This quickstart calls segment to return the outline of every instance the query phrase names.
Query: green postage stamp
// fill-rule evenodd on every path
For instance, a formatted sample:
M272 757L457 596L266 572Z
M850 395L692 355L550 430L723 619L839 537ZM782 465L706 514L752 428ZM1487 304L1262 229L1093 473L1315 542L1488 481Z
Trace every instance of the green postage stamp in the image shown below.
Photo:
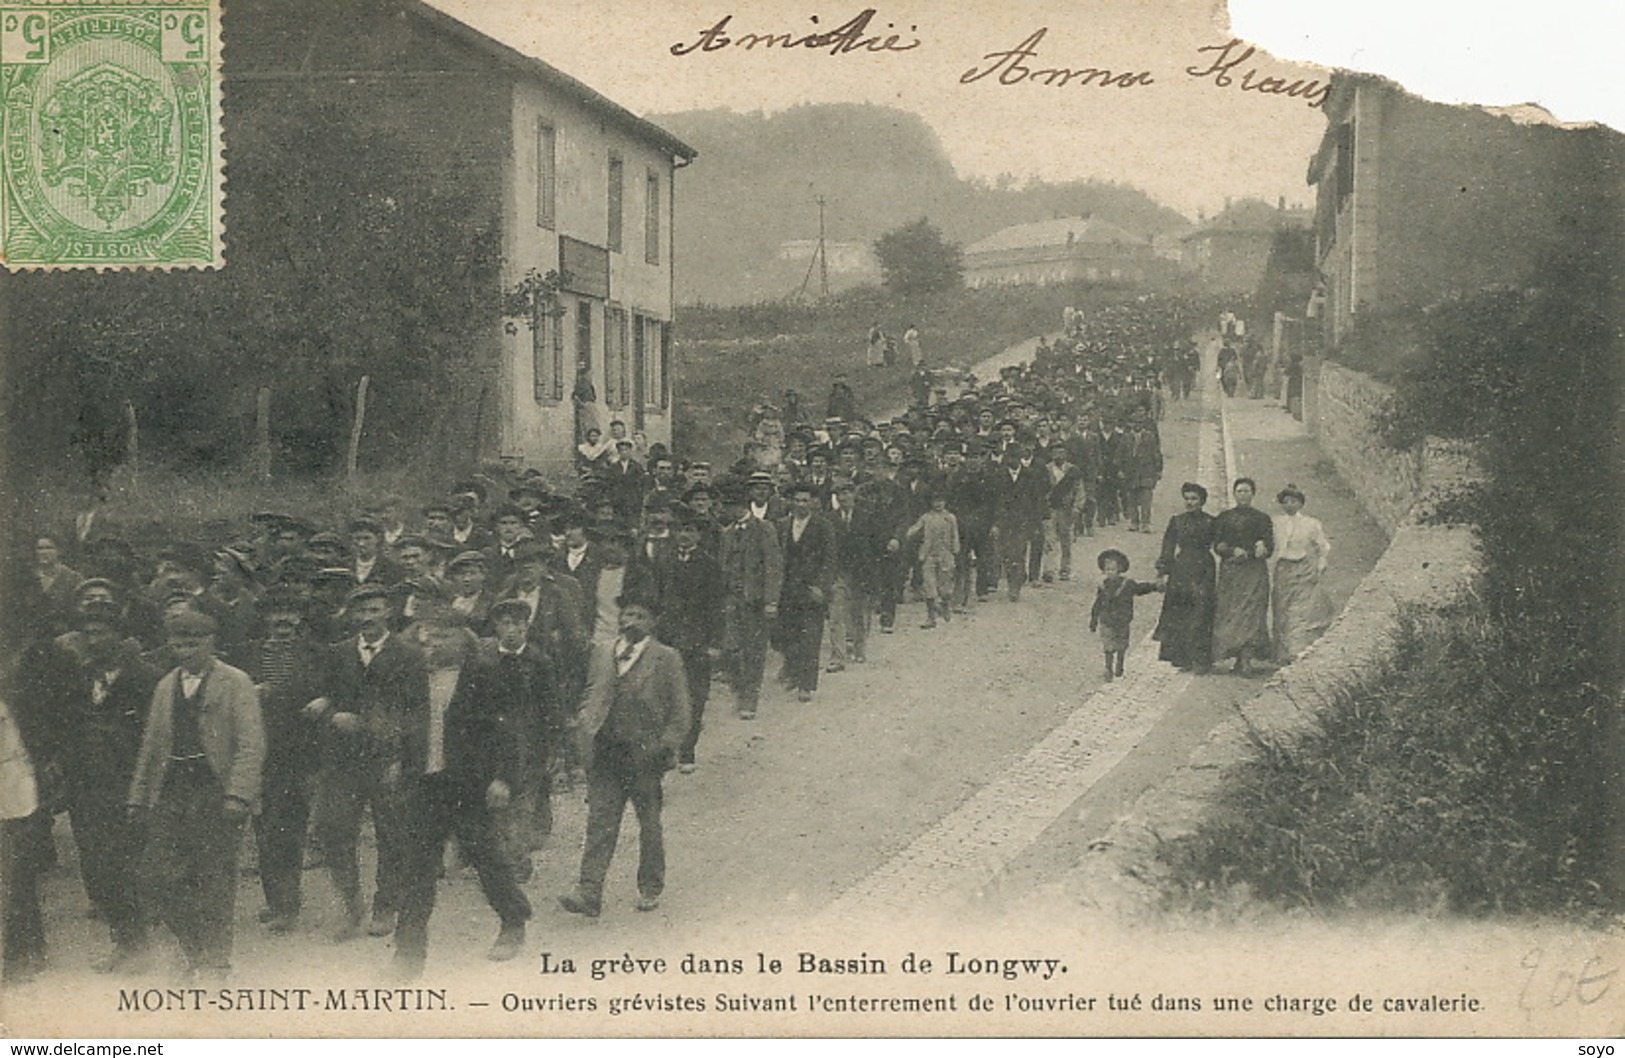
M219 0L0 0L0 129L0 264L12 270L79 268L204 268L221 266L223 216Z

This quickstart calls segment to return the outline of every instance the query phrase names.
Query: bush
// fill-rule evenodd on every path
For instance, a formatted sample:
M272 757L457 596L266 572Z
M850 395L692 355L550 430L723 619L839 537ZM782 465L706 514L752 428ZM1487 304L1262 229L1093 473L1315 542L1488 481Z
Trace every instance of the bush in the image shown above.
M1597 907L1602 886L1580 846L1592 828L1597 798L1587 787L1604 699L1594 692L1575 702L1560 692L1527 695L1513 668L1526 659L1527 647L1474 604L1439 613L1403 614L1388 664L1335 691L1308 732L1284 741L1255 738L1257 756L1238 768L1209 822L1191 836L1168 843L1161 852L1173 879L1172 897L1202 909L1223 907L1237 885L1266 900L1297 907L1415 912L1585 912ZM1541 643L1554 650L1544 677L1573 657L1561 644Z

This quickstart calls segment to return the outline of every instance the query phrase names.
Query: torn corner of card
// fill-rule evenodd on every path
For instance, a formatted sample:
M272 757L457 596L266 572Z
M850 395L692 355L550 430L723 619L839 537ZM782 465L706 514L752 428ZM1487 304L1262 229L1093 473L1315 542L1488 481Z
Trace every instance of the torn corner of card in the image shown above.
M223 265L223 167L219 0L178 0L140 5L102 0L18 0L0 10L0 265L12 271L75 269L200 269Z

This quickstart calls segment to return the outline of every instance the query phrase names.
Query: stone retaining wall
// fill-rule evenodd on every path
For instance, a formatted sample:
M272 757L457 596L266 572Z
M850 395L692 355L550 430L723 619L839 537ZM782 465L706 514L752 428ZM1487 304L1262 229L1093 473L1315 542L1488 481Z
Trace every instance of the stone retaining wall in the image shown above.
M1314 392L1305 420L1320 447L1334 462L1341 476L1354 490L1366 510L1391 538L1399 527L1412 519L1436 498L1477 479L1479 471L1466 444L1430 436L1414 449L1401 451L1387 446L1373 425L1393 394L1392 387L1335 363L1319 361L1312 386Z

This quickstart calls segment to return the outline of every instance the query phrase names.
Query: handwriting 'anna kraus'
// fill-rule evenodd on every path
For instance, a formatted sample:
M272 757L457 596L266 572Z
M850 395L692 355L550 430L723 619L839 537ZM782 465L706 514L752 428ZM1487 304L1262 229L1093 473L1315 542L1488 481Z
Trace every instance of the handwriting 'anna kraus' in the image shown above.
M1123 88L1149 86L1155 82L1149 71L1117 71L1094 67L1053 67L1037 68L1026 65L1026 60L1037 58L1037 47L1047 33L1047 28L1039 28L1013 48L986 54L981 58L986 65L971 68L961 75L959 83L970 84L995 75L998 84L1009 86L1029 82L1064 88L1071 84Z

